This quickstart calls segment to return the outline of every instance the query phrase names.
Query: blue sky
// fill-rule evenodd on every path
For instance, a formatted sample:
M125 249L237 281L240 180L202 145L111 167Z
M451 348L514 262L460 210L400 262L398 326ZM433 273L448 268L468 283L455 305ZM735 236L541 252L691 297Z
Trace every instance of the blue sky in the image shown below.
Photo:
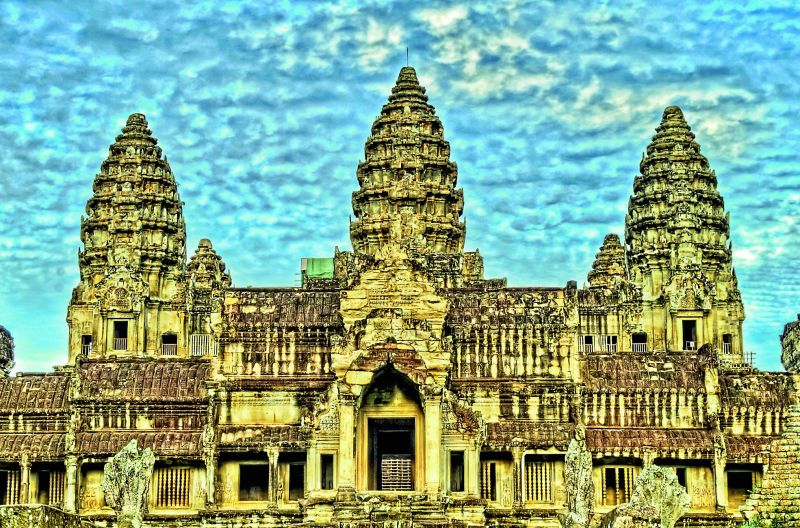
M183 198L191 254L200 238L209 237L232 271L235 285L294 285L301 256L329 256L334 246L349 247L350 194L357 186L355 171L372 123L406 59L405 48L442 119L464 191L468 249L479 248L485 258L487 276L507 276L511 285L563 285L570 279L582 283L606 232L622 234L624 217L638 163L665 106L681 105L717 175L731 220L734 260L746 306L745 340L761 368L780 369L778 334L800 309L800 126L800 14L796 2L413 2L86 2L4 2L0 4L0 320L15 335L18 370L45 370L66 360L66 307L77 278L80 218L106 150L131 112L144 112L170 161Z

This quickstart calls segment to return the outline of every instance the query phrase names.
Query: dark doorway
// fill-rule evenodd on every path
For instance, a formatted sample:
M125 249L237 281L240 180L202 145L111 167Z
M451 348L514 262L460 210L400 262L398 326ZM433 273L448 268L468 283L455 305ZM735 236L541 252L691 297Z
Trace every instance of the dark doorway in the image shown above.
M450 491L457 492L464 492L464 451L450 451Z
M320 457L320 487L324 490L330 490L334 489L334 456L331 454L322 454Z
M412 491L414 487L414 478L415 420L411 418L372 419L368 419L370 480L370 489L397 491Z
M696 321L694 320L682 320L683 340L683 350L696 350L697 348Z

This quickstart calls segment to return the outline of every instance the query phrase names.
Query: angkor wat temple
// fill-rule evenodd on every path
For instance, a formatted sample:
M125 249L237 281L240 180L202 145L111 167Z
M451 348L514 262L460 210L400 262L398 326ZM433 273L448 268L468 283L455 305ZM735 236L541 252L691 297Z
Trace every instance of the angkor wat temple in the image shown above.
M100 166L81 226L80 277L68 305L69 343L66 364L48 373L0 377L0 501L4 504L50 503L100 526L114 522L100 485L104 463L133 438L156 454L149 496L148 526L270 527L300 524L346 527L392 526L558 526L565 507L564 453L579 424L592 456L595 513L601 514L628 500L635 477L646 464L673 467L692 499L684 526L725 526L761 481L772 443L785 429L793 388L790 373L757 371L743 352L742 325L745 315L732 259L728 219L715 175L678 106L667 107L639 167L625 219L624 244L615 234L604 237L584 288L572 280L562 287L509 287L504 279L485 279L480 252L464 250L463 195L442 126L413 68L404 67L370 132L352 200L351 250L302 261L302 287L238 288L210 241L204 238L187 262L186 231L176 180L143 115L132 114ZM786 366L800 364L800 326L786 326ZM8 374L13 360L10 336L0 334L0 367Z

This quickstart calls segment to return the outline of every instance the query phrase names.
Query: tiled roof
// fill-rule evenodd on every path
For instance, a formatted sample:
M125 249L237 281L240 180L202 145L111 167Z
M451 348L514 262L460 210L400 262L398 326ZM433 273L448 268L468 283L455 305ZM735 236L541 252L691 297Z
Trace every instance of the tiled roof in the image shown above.
M507 447L511 445L523 445L528 448L542 448L555 447L562 450L566 449L573 435L573 429L570 423L547 423L523 421L502 421L504 422L487 423L487 433L486 444L495 448Z
M259 446L274 445L285 447L303 447L308 440L308 432L298 426L286 425L219 425L218 430L218 441L221 449L230 450L235 450L239 448L248 449Z
M265 325L290 326L302 325L309 326L335 326L339 324L339 291L322 291L282 288L280 289L232 289L228 291L227 296L236 298L239 303L226 305L224 315L231 328L240 331L257 331ZM247 310L248 306L257 307L254 311Z
M780 436L758 435L726 435L725 439L727 460L730 462L753 462L759 460L766 462L771 443Z
M150 447L156 455L171 455L198 456L202 455L201 432L172 431L166 432L117 431L91 431L76 434L76 450L82 454L89 455L101 455L116 454L133 439L137 440L140 448Z
M81 397L104 400L164 400L175 401L198 400L206 397L204 382L208 377L210 365L206 362L181 360L161 361L116 360L114 361L90 361L81 365Z
M65 433L0 433L0 458L5 458L19 460L22 454L26 454L33 460L39 459L50 460L63 457L65 449Z
M646 354L617 352L612 354L588 354L581 358L584 381L589 388L602 388L634 389L638 388L697 389L705 387L704 380L707 358L697 353L652 353Z
M713 451L713 435L710 430L702 429L633 428L587 428L586 435L588 449L593 452L599 452L617 449L627 450L647 447L665 449L673 451L679 450L709 452Z
M62 412L67 410L67 392L69 379L66 375L60 374L25 374L7 378L0 377L0 412Z
M792 389L792 379L789 373L750 372L746 374L723 373L719 377L719 386L720 398L724 407L737 406L745 408L754 407L760 409L764 408L779 409L788 408Z

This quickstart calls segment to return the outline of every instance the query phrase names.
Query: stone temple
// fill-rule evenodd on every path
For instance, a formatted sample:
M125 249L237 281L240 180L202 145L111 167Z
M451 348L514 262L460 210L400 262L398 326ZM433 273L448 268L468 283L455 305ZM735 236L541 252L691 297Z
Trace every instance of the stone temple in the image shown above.
M567 502L565 451L578 430L591 456L595 516L629 500L636 475L650 463L673 468L692 500L681 526L723 526L738 517L750 491L761 487L772 447L787 427L794 390L790 373L755 370L743 350L742 325L745 315L732 258L729 223L715 175L678 106L667 107L640 164L625 220L625 240L607 234L588 273L588 287L509 287L504 279L485 279L481 253L464 249L463 194L441 123L412 67L404 67L370 131L352 199L351 250L302 261L302 287L238 288L210 241L204 238L187 261L185 220L175 178L143 115L131 114L99 169L81 226L80 279L67 306L68 358L54 372L0 377L0 502L4 504L50 504L101 527L114 521L102 489L103 465L133 439L155 453L145 526L264 527L296 525L342 527L561 526ZM800 325L786 326L784 360L794 370L800 363ZM10 333L0 330L0 368L8 374L14 356Z

